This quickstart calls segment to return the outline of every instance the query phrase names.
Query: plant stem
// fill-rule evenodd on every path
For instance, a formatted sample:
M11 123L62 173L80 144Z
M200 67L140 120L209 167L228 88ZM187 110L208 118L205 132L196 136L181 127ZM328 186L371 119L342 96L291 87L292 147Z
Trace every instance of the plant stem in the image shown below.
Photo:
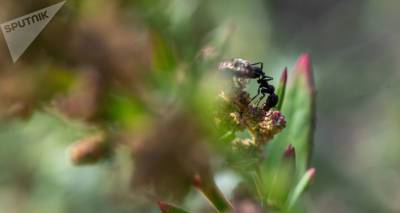
M228 212L233 209L233 208L232 204L228 201L219 189L212 178L210 178L206 180L205 181L200 178L200 176L196 176L195 178L194 185L208 200L218 212L225 213L223 212Z

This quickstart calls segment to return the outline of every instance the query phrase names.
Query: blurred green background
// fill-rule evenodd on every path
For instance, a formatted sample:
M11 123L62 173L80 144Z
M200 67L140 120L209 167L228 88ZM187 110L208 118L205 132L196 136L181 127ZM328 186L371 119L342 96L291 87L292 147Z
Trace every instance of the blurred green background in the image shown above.
M68 152L72 143L90 132L94 127L124 128L139 132L146 127L147 115L157 110L167 114L169 104L182 94L172 81L179 85L180 70L195 67L189 74L194 79L203 74L195 62L201 58L212 58L215 54L222 58L241 57L255 62L262 61L268 74L277 77L286 65L291 68L300 52L309 52L312 58L317 89L317 120L313 164L317 169L317 176L307 202L310 212L400 212L400 85L399 59L400 53L399 0L252 0L248 1L172 0L105 1L69 0L16 64L12 63L4 39L0 39L0 178L0 212L159 212L156 208L128 187L132 167L128 151L118 149L118 155L110 161L87 167L74 167L70 161ZM4 22L59 2L51 0L0 0L0 21ZM228 195L238 180L230 172L220 171L217 175L217 182ZM200 210L203 201L191 191L185 205ZM72 120L59 115L54 108L67 114Z

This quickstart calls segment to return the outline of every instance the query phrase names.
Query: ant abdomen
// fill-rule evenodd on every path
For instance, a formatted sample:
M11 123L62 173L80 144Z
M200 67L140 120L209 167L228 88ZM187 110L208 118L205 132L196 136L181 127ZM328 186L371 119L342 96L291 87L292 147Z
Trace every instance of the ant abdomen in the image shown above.
M264 107L268 109L268 110L273 107L275 107L278 103L279 99L277 95L275 94L270 94L267 99Z

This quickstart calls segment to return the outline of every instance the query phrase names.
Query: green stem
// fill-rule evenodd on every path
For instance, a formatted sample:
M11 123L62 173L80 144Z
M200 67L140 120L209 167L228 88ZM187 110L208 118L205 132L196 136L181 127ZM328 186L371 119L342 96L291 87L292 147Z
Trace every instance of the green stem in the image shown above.
M260 165L257 165L256 172L254 176L253 174L253 180L255 184L256 189L259 199L261 205L264 209L265 204L264 206L264 186L263 179L260 167Z
M210 178L204 181L198 176L195 177L194 185L208 200L217 211L222 213L227 212L228 212L233 209L233 207L231 203L225 197L219 189L212 178Z

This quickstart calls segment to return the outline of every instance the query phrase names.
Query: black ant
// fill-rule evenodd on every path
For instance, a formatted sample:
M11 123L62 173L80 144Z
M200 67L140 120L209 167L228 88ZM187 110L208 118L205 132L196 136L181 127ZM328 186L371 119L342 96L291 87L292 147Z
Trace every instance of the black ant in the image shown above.
M273 80L273 78L264 74L263 69L263 65L262 61L257 63L251 64L252 67L254 71L258 75L254 78L258 78L257 82L259 85L257 92L257 95L252 98L251 101L252 101L256 98L261 94L261 96L256 103L257 107L260 102L265 96L267 94L269 95L266 100L264 107L264 108L269 109L276 106L278 102L278 97L275 93L275 87L267 82ZM258 64L262 65L258 68L257 66Z
M219 67L220 70L228 69L234 71L234 75L239 78L246 78L257 79L257 82L259 85L257 92L257 95L252 98L251 101L255 100L261 93L261 96L256 103L257 107L262 99L268 94L264 107L265 110L269 110L271 108L276 106L278 102L278 97L275 93L275 87L267 82L273 80L273 78L265 74L263 70L263 63L261 62L250 64L247 60L236 58L235 59L221 63Z

